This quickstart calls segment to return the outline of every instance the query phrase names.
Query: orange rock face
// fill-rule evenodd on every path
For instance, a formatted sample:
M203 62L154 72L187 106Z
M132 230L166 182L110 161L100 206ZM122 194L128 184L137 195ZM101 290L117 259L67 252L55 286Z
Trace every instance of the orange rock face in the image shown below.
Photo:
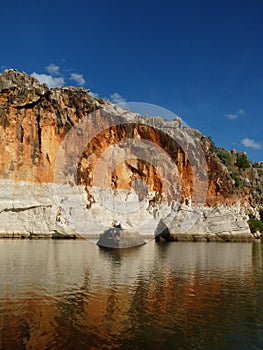
M0 94L0 174L1 178L24 181L43 182L54 182L54 167L59 147L66 133L83 115L83 114L92 110L91 97L86 92L67 89L55 90L50 90L45 86L40 84L33 78L15 71L6 71L1 76L1 81L0 86L2 90ZM82 109L79 108L83 105Z
M186 204L199 203L213 205L219 202L232 204L240 200L228 171L221 164L209 151L203 151L200 136L192 130L184 130L177 126L172 134L154 126L149 120L138 121L138 116L125 120L125 115L121 116L118 124L110 122L113 115L118 114L109 103L94 99L87 90L72 88L51 89L23 73L12 70L0 74L0 178L18 181L28 181L40 183L62 182L67 180L60 173L73 172L72 181L79 185L84 185L86 189L93 186L104 186L115 190L120 189L129 190L134 189L140 199L144 199L148 192L156 192L155 200L165 200L170 204L176 200ZM193 153L193 143L184 140L184 135L198 144L203 155ZM112 111L108 118L103 111L110 107ZM88 193L86 205L93 205ZM243 196L244 202L249 198ZM75 135L71 132L74 127ZM170 160L167 164L165 157Z

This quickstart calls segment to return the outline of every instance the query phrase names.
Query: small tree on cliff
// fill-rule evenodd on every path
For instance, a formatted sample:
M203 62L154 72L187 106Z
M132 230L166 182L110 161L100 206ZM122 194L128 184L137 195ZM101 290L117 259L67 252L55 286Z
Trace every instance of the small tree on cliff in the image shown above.
M244 170L250 167L250 163L248 159L246 154L244 153L237 155L236 164L239 169Z

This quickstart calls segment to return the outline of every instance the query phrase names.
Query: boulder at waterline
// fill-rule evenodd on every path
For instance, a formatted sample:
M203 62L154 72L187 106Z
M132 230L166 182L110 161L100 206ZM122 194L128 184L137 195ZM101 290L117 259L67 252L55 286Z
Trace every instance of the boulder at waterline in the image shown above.
M97 245L102 246L100 247L119 248L128 248L142 245L146 243L143 238L138 232L125 230L121 228L117 227L113 227L104 231L104 233L100 235L100 237L98 241L97 240Z

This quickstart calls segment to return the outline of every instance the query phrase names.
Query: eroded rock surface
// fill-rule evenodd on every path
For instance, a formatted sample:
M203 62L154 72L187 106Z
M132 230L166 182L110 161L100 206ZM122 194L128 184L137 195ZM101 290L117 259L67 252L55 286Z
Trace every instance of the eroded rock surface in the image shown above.
M195 209L180 205L167 216L160 221L156 229L155 234L157 241L162 238L168 241L208 241L242 241L253 240L249 227L245 219L238 212L234 212L233 208L210 208L204 207Z
M94 98L83 88L66 87L51 89L26 74L11 69L0 74L0 217L1 221L0 234L7 236L41 236L64 235L87 236L98 235L111 226L113 220L119 220L126 231L135 229L144 234L154 235L160 221L167 227L175 239L202 234L207 238L227 236L248 239L252 237L246 223L249 212L258 210L262 204L262 199L256 187L250 188L249 183L243 192L237 189L229 171L209 149L201 134L197 131L181 125L180 119L168 121L160 117L143 116L115 106L106 101ZM259 168L254 175L253 181L260 185L261 168L259 163ZM182 229L190 216L193 225L183 232ZM221 206L218 210L214 206Z

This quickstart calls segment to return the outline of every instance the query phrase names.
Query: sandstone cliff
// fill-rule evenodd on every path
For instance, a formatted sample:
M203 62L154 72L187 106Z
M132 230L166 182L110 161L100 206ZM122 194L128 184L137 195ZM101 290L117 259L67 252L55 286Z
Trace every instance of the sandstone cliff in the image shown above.
M255 164L244 170L235 166L235 159L231 164L231 169L226 167L216 152L211 149L211 141L195 130L182 126L179 118L173 121L167 121L163 118L142 116L117 107L106 101L94 98L83 88L66 87L51 89L26 74L7 69L0 76L0 211L1 225L0 232L2 236L77 236L90 236L100 233L114 222L120 221L124 229L135 229L145 234L158 235L165 231L175 235L179 239L195 239L193 235L209 240L249 239L253 237L246 222L249 215L257 216L262 207L262 164Z

